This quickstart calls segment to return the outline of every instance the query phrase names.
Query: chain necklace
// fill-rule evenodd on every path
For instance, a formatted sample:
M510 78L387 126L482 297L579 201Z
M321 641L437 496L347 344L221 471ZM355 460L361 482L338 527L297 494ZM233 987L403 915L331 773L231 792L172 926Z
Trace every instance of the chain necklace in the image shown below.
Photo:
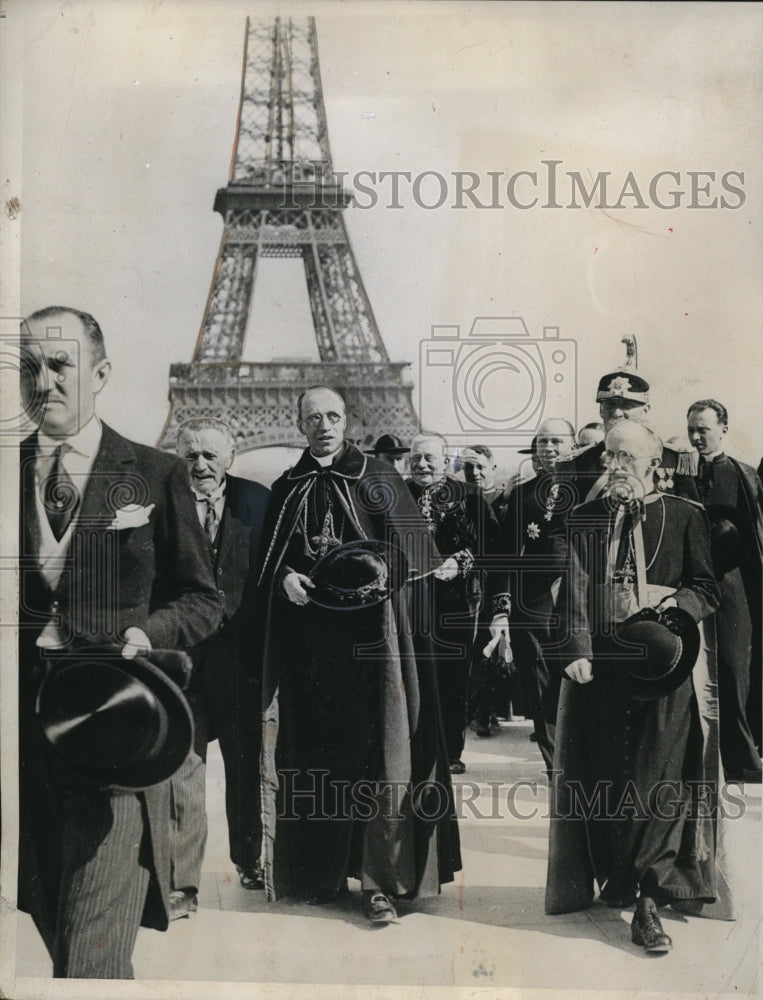
M318 480L315 485L308 495L304 504L302 522L305 554L317 559L324 557L329 550L341 545L341 541L336 535L333 513L333 503L330 495L327 491L326 497L327 507L319 534L310 536L308 526L308 506L312 494L317 523L317 506L315 502L315 491L318 487Z
M632 582L635 577L635 550L633 538L633 529L629 532L628 545L628 549L623 567L614 573L614 579L618 581ZM656 546L651 558L645 567L645 571L649 571L653 566L662 543L664 534L666 519L665 505L663 496L660 496L661 510L661 525L659 535Z

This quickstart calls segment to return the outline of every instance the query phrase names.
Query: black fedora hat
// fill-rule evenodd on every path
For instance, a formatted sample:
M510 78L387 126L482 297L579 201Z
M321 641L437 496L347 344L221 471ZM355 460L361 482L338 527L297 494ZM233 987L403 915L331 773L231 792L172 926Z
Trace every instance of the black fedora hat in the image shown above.
M377 440L372 449L366 450L365 454L376 455L381 454L402 455L410 452L410 448L404 446L402 440L394 434L383 434Z
M651 608L644 608L618 625L616 629L617 658L628 683L630 698L642 701L656 700L676 690L690 675L699 654L700 638L698 626L687 612L679 608L669 608L661 611ZM640 652L633 651L633 655L625 655L624 645L640 648Z
M717 576L721 576L738 566L744 557L751 549L753 545L752 527L749 518L745 518L737 508L725 505L711 505L706 506L710 529L711 553L714 570Z
M321 607L333 610L357 610L374 606L382 602L403 585L408 574L405 554L396 546L383 540L365 539L348 542L334 548L315 564L309 576L315 587L307 591L311 602Z
M38 694L37 713L45 737L55 752L79 777L100 787L133 790L148 788L171 777L186 758L193 742L193 721L189 706L179 687L164 672L144 657L124 658L117 645L95 645L81 647L54 660ZM188 657L183 653L175 653L176 657Z

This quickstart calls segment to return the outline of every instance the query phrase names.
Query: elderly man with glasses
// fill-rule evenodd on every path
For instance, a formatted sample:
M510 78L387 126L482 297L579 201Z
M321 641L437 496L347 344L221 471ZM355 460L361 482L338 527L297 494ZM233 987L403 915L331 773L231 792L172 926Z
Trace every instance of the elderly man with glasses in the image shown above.
M315 905L330 903L347 891L347 877L360 878L364 914L375 926L397 921L394 898L434 895L461 865L450 780L441 734L436 682L420 617L426 610L427 578L441 562L422 518L400 475L388 464L364 455L344 438L347 419L344 398L333 388L315 385L299 399L298 427L309 443L298 462L274 483L266 522L262 586L267 603L263 682L263 798L265 874L268 899L296 895ZM333 592L322 592L314 583L321 568L349 550L360 555L346 562L345 578ZM353 577L353 566L365 573L384 560L378 553L386 553L385 578L401 575L422 578L416 583L388 587L381 575L375 597L366 578Z
M717 719L702 718L692 674L714 669L697 655L701 645L696 626L718 606L718 592L713 573L707 522L699 505L656 489L653 476L663 453L662 441L646 426L624 420L609 431L603 456L608 473L605 495L576 508L567 520L572 563L563 578L557 609L560 621L560 657L563 668L551 797L551 814L546 911L558 914L586 908L593 900L595 880L607 905L623 910L636 902L630 940L650 954L666 953L673 945L658 916L658 906L727 917L728 889L715 863L718 784ZM626 644L618 629L646 609L652 645ZM655 666L657 635L660 643L673 642L677 650L661 673ZM634 688L633 676L656 680L651 688ZM671 623L679 639L665 639L674 633L660 623Z

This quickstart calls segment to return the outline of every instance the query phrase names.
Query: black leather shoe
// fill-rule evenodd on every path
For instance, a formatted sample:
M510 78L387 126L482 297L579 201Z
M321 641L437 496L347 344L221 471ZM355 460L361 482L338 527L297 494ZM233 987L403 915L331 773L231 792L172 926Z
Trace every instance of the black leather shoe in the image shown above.
M318 888L308 897L307 902L309 906L322 906L337 900L346 890L342 888Z
M453 774L460 775L465 773L465 766L463 762L459 759L450 762L449 767L450 773Z
M254 890L263 890L265 887L264 873L261 864L257 863L254 867L246 869L236 866L241 886L247 889Z
M365 914L371 923L377 925L384 925L398 922L398 914L390 899L383 893L371 890L363 890L363 905Z
M192 890L172 890L169 895L169 917L170 921L189 917L191 913L196 912L198 908L198 901L197 894Z
M635 913L631 926L631 932L632 942L643 947L649 954L663 954L672 950L672 940L663 930L654 901L647 897L642 897L637 900Z

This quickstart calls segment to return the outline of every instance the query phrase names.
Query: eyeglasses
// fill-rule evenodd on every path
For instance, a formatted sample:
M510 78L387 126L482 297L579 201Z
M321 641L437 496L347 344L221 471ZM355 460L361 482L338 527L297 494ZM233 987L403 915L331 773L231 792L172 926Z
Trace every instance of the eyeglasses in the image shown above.
M325 414L317 413L313 413L303 418L303 422L312 428L320 426L325 417L331 425L335 425L342 419L342 415L333 411L331 411Z
M610 465L616 460L618 465L622 467L648 457L644 455L634 455L626 451L621 450L615 453L611 451L607 450L602 453L602 463L606 466Z

